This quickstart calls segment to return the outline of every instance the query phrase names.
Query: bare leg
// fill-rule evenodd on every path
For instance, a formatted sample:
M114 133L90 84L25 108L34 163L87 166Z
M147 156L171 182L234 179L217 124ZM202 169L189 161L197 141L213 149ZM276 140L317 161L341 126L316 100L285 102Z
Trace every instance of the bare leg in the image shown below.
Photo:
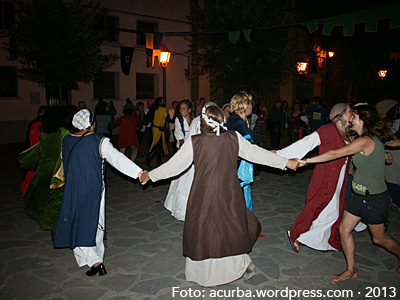
M373 241L374 243L383 247L390 252L396 255L399 261L398 262L398 267L395 273L400 276L400 246L398 242L390 236L385 233L385 229L384 224L373 225L369 224L369 228L372 235Z
M357 278L358 276L355 259L355 243L353 234L353 230L357 224L361 219L361 218L354 215L346 211L344 213L339 227L341 242L347 265L347 269L339 275L333 275L332 280L336 282L346 280L350 278Z

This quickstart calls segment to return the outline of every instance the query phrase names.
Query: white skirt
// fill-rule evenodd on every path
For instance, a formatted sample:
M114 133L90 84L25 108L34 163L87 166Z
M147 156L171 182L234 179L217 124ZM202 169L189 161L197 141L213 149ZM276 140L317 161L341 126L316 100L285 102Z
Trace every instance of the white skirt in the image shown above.
M187 281L195 282L202 286L208 287L226 284L236 280L243 276L247 268L252 261L248 254L240 254L242 255L231 256L214 259L208 259L200 261L194 261L187 257L186 258L186 262L185 273Z
M171 213L177 220L184 221L185 219L186 210L188 198L189 196L194 175L194 165L193 165L183 173L177 178L172 181L171 182L167 196L164 205Z

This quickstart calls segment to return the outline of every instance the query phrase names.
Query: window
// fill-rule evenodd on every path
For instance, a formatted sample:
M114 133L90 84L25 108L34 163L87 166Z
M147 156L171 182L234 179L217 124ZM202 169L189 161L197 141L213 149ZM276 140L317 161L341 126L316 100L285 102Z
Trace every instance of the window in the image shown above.
M118 17L114 16L106 16L98 25L98 30L104 32L104 37L105 41L118 41L118 33L119 21Z
M102 72L100 76L94 82L94 98L97 99L118 99L119 97L119 73L117 72Z
M15 16L14 12L13 3L8 1L0 1L0 30L10 30L14 28L15 26Z
M15 67L4 66L0 66L0 97L18 97L17 80L17 68Z
M139 21L138 19L137 24L137 30L141 31L152 32L158 32L158 24L156 23L149 22L143 21ZM137 33L137 45L141 45L146 46L146 37L145 33Z
M156 94L158 95L158 74L146 73L136 73L136 99L154 99Z

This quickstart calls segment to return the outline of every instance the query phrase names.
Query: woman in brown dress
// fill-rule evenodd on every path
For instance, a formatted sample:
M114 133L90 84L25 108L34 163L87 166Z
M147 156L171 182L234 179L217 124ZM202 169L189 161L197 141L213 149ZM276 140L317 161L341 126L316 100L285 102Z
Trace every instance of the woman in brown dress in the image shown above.
M237 162L238 156L255 163L266 165L282 169L286 167L296 169L298 165L295 160L288 160L248 142L241 135L234 131L219 132L223 130L224 115L221 109L212 105L202 110L202 119L201 134L193 136L186 141L178 152L169 161L148 173L146 171L140 178L143 184L150 180L155 181L175 176L185 170L193 161L195 166L195 172L187 206L183 238L183 253L186 258L185 276L188 281L192 281L204 286L212 286L225 284L240 278L243 274L246 280L255 274L255 268L248 254L251 250L261 230L261 226L256 216L247 209L237 175Z

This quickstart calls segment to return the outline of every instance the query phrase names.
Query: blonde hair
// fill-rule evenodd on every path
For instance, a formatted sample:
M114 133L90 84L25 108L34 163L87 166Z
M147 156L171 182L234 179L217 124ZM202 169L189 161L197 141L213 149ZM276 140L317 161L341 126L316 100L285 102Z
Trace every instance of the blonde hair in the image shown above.
M246 112L247 108L252 102L252 95L245 91L241 91L237 93L231 98L230 104L232 113L242 114Z

